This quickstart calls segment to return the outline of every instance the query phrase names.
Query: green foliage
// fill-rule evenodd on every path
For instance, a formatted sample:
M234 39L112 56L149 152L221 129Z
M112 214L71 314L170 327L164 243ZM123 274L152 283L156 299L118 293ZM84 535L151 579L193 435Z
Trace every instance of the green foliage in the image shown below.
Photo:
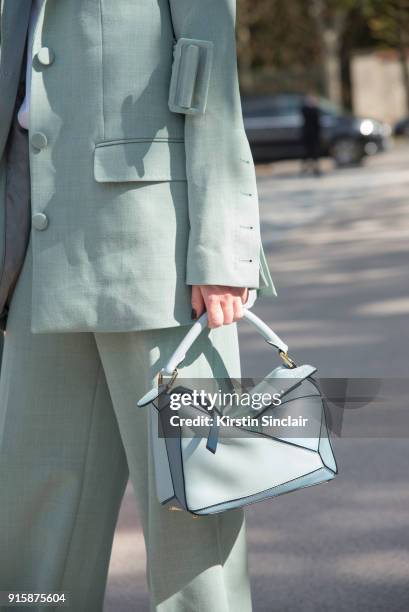
M238 14L238 54L242 85L251 90L264 89L263 78L268 90L317 88L324 92L327 88L328 63L333 60L334 54L338 53L342 74L343 99L348 105L350 98L349 63L354 49L388 47L398 51L403 70L407 70L405 66L406 50L409 46L409 0L237 0ZM403 74L407 84L409 100L409 74Z
M404 41L409 32L409 0L362 0L362 11L364 16L368 19L368 23L375 38L390 47L396 47L402 44L402 37Z
M318 49L316 37L312 34L313 26L305 0L238 0L239 32L239 59L243 59L243 54L250 54L252 67L256 68L267 65L279 68L289 66L303 66L306 62L306 58L313 59L317 56Z
M375 46L380 44L395 47L405 32L409 35L409 0L238 0L238 28L241 33L239 40L239 59L248 65L244 55L250 56L251 67L270 66L281 68L288 66L302 67L319 61L320 41L317 32L317 18L322 21L323 27L331 27L335 18L343 18L347 30L350 26L348 19L353 14L354 38L350 43L358 49L362 44Z

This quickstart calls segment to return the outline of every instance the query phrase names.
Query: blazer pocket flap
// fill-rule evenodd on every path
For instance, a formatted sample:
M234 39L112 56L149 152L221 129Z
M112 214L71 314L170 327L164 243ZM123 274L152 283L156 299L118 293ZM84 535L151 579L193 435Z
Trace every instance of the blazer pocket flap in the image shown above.
M183 139L156 139L140 139L117 141L105 141L96 144L94 155L94 177L97 182L123 182L136 181L149 182L172 181L186 181L185 145Z

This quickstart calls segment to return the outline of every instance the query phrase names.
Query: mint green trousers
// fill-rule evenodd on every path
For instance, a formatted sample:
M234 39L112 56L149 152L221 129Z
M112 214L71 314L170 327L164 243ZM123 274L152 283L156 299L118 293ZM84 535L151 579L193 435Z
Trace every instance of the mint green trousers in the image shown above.
M0 590L35 592L65 591L70 598L69 611L102 612L113 537L120 505L128 478L132 483L143 529L147 555L147 574L152 610L163 612L248 612L251 608L243 511L232 511L211 517L194 518L186 512L171 512L156 501L149 435L149 407L138 409L135 402L151 385L157 373L188 329L184 327L147 331L112 333L90 333L32 334L30 330L32 259L31 244L11 304L5 337L0 386ZM181 371L181 376L196 378L202 377L240 375L236 325L204 332L190 352ZM20 610L51 610L36 606Z

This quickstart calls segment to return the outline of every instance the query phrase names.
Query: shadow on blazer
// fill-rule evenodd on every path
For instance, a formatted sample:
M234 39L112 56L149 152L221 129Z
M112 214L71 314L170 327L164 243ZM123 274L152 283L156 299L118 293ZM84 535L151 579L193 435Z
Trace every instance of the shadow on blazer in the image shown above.
M116 2L95 0L58 3L45 0L34 35L30 123L30 151L33 271L32 332L97 331L129 331L191 324L190 290L193 284L213 284L254 288L263 295L276 295L261 243L257 190L254 166L243 125L238 84L235 39L235 1L229 0L147 0L143 3L121 0L120 11ZM10 106L15 102L14 88L21 61L14 52L16 37L24 41L25 33L21 10L27 0L4 0L2 5L0 91L0 145L5 142L10 126ZM193 97L206 88L208 92L204 113L194 114L188 105L178 113L169 109L169 91L176 44L183 39L207 43L196 52L197 65L182 68L175 81L183 80L193 93L192 104L201 103ZM0 175L0 229L4 219L4 167ZM211 68L205 88L202 82L208 57L204 48L211 49ZM4 250L4 232L0 232L0 252Z

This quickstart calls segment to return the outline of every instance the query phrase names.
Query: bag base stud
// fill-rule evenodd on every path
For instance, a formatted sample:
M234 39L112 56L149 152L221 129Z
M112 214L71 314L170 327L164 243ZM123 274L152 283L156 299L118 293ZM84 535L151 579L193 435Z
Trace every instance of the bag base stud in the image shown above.
M182 512L183 510L182 508L175 506L171 506L167 509L170 511L175 512L173 511L178 511ZM201 517L197 515L191 515L193 519L197 519Z

